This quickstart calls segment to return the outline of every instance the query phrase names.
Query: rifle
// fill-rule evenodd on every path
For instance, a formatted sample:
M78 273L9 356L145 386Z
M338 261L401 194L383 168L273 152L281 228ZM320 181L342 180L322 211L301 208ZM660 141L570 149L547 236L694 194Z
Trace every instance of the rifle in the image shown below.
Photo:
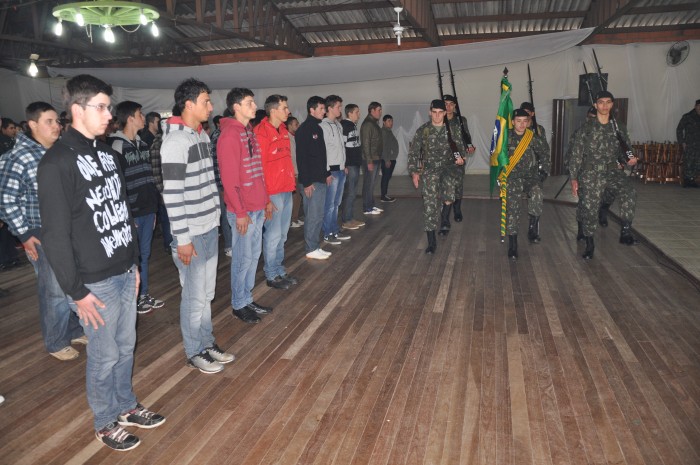
M469 133L466 129L462 117L458 101L454 79L454 73L453 73L450 60L448 60L449 69L453 95L455 99L455 115L459 122L463 141L465 148L469 148L473 146L471 137Z
M531 75L530 67L528 62L527 68L528 70L528 86L530 102L534 109L533 86L533 81ZM537 135L539 135L539 128L536 120L536 116L532 116L533 128L533 132Z
M451 130L447 116L445 113L444 119L444 123L446 127L447 137L449 146L453 156L455 160L463 158L452 136ZM442 80L442 75L440 70L439 59L437 61L438 80L438 84L440 96L440 100L444 100L444 94Z
M635 157L634 153L625 140L619 129L618 125L613 115L611 113L609 117L612 125L621 148L621 152L617 160L620 165L624 168L627 164L628 161ZM607 89L607 82L602 73L602 68L599 63L595 51L592 49L597 71L598 78L601 87L605 92Z

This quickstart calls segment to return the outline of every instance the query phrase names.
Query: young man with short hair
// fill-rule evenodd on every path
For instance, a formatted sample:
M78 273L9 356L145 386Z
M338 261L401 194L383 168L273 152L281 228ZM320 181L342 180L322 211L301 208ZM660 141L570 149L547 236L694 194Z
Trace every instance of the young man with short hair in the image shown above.
M62 289L74 301L75 309L88 338L86 378L87 398L94 415L94 427L97 439L110 448L121 451L136 448L140 442L138 438L124 430L122 426L153 428L165 422L164 417L148 410L138 403L132 389L133 356L136 339L136 300L139 282L138 261L135 226L129 210L124 177L119 166L116 152L96 138L105 131L112 116L110 102L111 86L92 76L79 75L67 81L63 98L72 116L72 126L47 152L38 167L38 187L42 225L42 247Z
M286 124L290 141L290 147L295 179L295 191L293 194L293 198L291 228L298 228L304 225L303 216L303 188L298 180L298 170L296 156L296 148L295 135L300 124L297 118L293 116L289 116L285 124Z
M160 127L161 117L159 113L155 112L150 112L145 115L145 127L141 130L139 134L143 142L150 148L156 136L160 131Z
M60 126L57 113L52 106L44 102L33 102L26 109L29 131L25 134L19 134L14 148L0 159L0 216L7 224L12 234L20 239L37 276L40 321L45 347L51 355L62 361L75 359L80 355L70 344L86 344L87 340L76 314L71 310L68 299L58 283L41 244L41 222L37 181L37 168L47 149L51 148L60 136Z
M117 123L120 129L112 136L112 147L119 155L118 159L126 181L126 188L129 199L129 205L137 229L138 243L140 255L140 271L141 283L137 308L137 313L142 314L148 313L154 309L163 307L164 301L153 298L149 293L149 263L153 233L160 195L156 186L148 146L140 138L137 132L144 128L145 121L141 109L141 105L132 101L123 101L116 106L116 115Z
M17 127L14 121L9 118L1 117L0 134L0 155L12 149L15 143L15 139L17 132Z
M360 117L360 110L357 104L347 104L344 109L345 117L341 122L346 154L346 166L347 172L342 211L342 225L343 229L356 230L365 225L365 222L354 219L354 213L353 208L355 199L357 195L357 190L360 173L360 168L362 165L362 152L361 145L357 123Z
M220 120L222 132L217 144L218 159L227 210L227 217L232 230L231 284L233 315L245 322L253 324L261 321L259 316L272 312L272 308L262 306L253 301L252 291L255 284L255 274L262 247L262 230L264 221L271 219L275 207L270 200L265 185L260 147L250 122L256 115L256 106L253 92L245 88L233 88L228 94L226 100L227 106L234 116Z
M291 221L293 201L292 194L296 186L291 154L290 138L285 123L289 115L287 97L275 93L265 100L266 117L253 129L261 149L263 171L266 189L270 200L275 206L272 217L265 221L262 236L263 243L264 269L268 286L278 289L286 289L299 283L297 279L287 274L283 264L284 256L284 248Z
M379 120L382 114L382 105L378 102L371 102L368 107L368 114L362 124L360 130L361 145L363 157L363 169L364 173L363 186L363 210L365 215L380 215L384 210L375 206L374 193L374 189L378 175L379 169L379 163L381 163L382 143L382 135L379 126Z
M382 118L383 124L381 129L382 137L382 145L381 172L382 176L381 183L381 201L387 203L395 202L397 200L388 195L388 185L393 173L398 155L398 141L392 132L393 124L393 117L388 114Z
M206 84L195 79L186 79L175 89L174 98L178 115L169 118L164 126L163 142L161 148L164 187L163 198L170 220L173 237L172 256L178 270L182 288L180 311L180 322L187 364L205 374L221 372L224 364L234 361L234 355L223 351L215 342L211 318L211 303L215 294L218 257L218 227L220 211L218 191L215 184L209 137L203 129L201 123L207 120L213 109L210 98L210 90Z
M326 96L326 115L320 125L323 132L327 159L327 168L331 176L331 181L327 188L324 210L323 228L324 240L327 244L339 245L343 241L349 240L350 236L340 232L338 221L338 208L342 200L346 174L345 161L345 142L343 136L343 128L339 121L342 115L342 99L336 95Z

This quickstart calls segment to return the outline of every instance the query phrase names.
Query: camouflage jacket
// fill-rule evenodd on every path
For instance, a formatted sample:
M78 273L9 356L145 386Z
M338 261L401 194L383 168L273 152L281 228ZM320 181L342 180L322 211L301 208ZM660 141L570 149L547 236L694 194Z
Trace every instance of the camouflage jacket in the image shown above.
M550 166L550 157L549 148L545 140L541 137L533 136L531 141L520 160L515 166L511 172L509 178L519 178L538 177L540 169L549 174ZM510 130L508 136L508 151L509 157L512 157L523 136L518 136L514 130Z
M430 121L418 128L412 140L408 158L408 170L410 174L425 172L434 172L455 164L455 160L451 152L447 137L446 126L434 127ZM466 152L460 137L454 139L460 153L464 154Z
M683 115L676 129L677 137L677 142L687 144L689 148L700 149L700 116L694 109Z
M464 145L464 141L461 137L461 129L459 121L456 117L453 117L449 122L452 135L456 143L458 138L459 140L458 146L463 157L467 156L466 150L465 153L461 151ZM471 137L466 118L462 116L462 120L467 134L467 139L470 139Z
M571 179L578 180L582 172L590 171L606 171L612 169L618 169L619 165L617 161L621 151L621 147L611 123L603 125L596 118L586 122L575 135L568 166ZM619 129L627 144L632 146L625 126L618 122Z

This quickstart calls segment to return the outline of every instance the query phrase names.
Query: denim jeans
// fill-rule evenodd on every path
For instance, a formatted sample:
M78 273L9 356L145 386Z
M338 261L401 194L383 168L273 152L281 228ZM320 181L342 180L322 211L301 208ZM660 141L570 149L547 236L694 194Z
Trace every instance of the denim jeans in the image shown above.
M151 252L151 245L155 221L155 213L134 217L134 221L136 225L136 229L140 254L140 270L141 282L139 295L148 294L149 286L148 278L149 272L149 260Z
M350 222L353 218L353 207L357 192L357 187L359 179L360 170L360 166L347 166L348 173L347 173L343 196L342 219L344 223Z
M386 197L387 195L389 182L391 178L396 164L396 160L391 160L391 167L387 168L385 165L385 160L381 160L381 172L382 176L381 183L381 196Z
M213 329L211 319L211 303L215 294L218 259L218 232L216 227L209 232L191 237L191 241L197 254L192 256L189 265L185 265L178 257L176 240L172 249L173 261L178 269L181 287L180 322L184 349L188 360L206 348L211 347L214 343Z
M374 194L374 190L378 174L380 170L380 166L381 160L375 160L373 163L373 170L369 171L366 161L363 161L363 169L364 173L363 186L363 211L367 212L375 207Z
M309 198L304 193L304 205L305 219L304 228L305 250L308 253L319 248L320 240L320 235L324 214L324 209L326 196L327 186L325 182L313 182L314 190Z
M70 301L64 293L58 283L41 245L36 246L38 258L35 262L28 257L30 262L33 266L37 278L37 282L39 303L40 323L45 346L49 353L56 352L70 345L72 339L81 337L84 333L76 313L71 310Z
M338 208L341 203L343 194L346 176L344 170L331 172L332 182L327 188L324 210L323 229L324 235L334 234L339 232L338 217Z
M226 206L224 200L223 191L219 191L221 211L220 220L220 227L221 231L224 241L224 249L230 249L232 241L232 233L231 226L229 225L226 213L227 213Z
M170 250L173 239L171 231L169 219L165 205L161 202L158 207L157 216L159 222L160 222L163 239L163 245L166 250Z
M105 307L98 310L105 323L97 329L81 320L85 333L90 341L87 347L86 382L87 400L94 414L94 430L99 430L108 424L117 420L118 415L136 407L137 400L132 388L133 355L136 339L136 266L127 271L98 282L85 284L89 291L104 303Z
M232 302L233 309L238 310L253 302L252 291L255 284L255 275L262 248L262 228L264 220L264 209L247 213L252 222L248 227L245 235L241 235L236 229L236 214L227 211L227 216L233 232L232 243L231 278Z
M262 235L263 244L264 266L265 275L267 280L272 280L277 276L287 274L283 265L284 255L284 248L291 222L292 207L293 201L291 191L272 195L271 194L270 199L277 209L273 214L271 219L264 221L264 227Z

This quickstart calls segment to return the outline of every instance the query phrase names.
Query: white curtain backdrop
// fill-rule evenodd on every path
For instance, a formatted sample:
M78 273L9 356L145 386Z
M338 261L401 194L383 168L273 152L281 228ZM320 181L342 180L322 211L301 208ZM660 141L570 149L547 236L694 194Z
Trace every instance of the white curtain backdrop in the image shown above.
M394 116L394 131L399 141L400 154L396 169L397 174L405 173L408 145L417 127L428 119L428 103L438 96L435 62L439 57L444 73L450 59L455 73L455 83L462 113L467 119L477 151L466 165L469 173L484 173L488 171L490 137L499 98L499 85L503 67L508 66L514 106L527 100L527 63L531 66L538 123L544 125L551 140L552 100L558 98L576 98L578 93L578 76L583 73L583 61L592 71L594 62L590 46L575 46L589 34L590 29L570 32L455 46L369 55L315 58L269 62L238 63L185 68L51 70L66 76L82 73L93 74L115 85L113 101L133 100L142 104L145 111L169 111L173 104L173 89L182 78L196 77L206 82L213 90L214 115L223 113L226 93L233 86L250 87L255 93L259 107L268 95L275 93L287 95L292 113L303 121L306 114L306 100L312 95L339 94L346 103L359 104L363 119L370 101L382 102L384 113ZM664 43L594 46L604 72L609 73L609 90L617 97L629 97L628 126L632 140L675 140L675 128L682 114L690 110L700 95L697 78L700 74L700 41L691 41L689 58L678 67L668 67L665 62L666 52L673 43ZM62 109L61 90L66 78L34 79L3 69L0 73L3 85L0 91L0 113L18 121L23 119L23 108L32 101L45 100ZM443 79L445 93L453 93L447 74Z

